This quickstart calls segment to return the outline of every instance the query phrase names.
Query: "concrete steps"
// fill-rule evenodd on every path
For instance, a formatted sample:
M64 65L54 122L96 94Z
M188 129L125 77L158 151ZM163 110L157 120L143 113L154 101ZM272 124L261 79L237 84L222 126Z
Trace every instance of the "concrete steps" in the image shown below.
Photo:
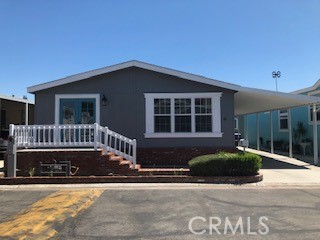
M108 174L124 175L128 175L130 176L135 175L139 175L138 173L141 166L138 164L135 165L137 166L133 166L133 163L130 161L125 159L120 156L118 156L111 152L108 152L106 155L109 162L108 166L108 170L111 172Z

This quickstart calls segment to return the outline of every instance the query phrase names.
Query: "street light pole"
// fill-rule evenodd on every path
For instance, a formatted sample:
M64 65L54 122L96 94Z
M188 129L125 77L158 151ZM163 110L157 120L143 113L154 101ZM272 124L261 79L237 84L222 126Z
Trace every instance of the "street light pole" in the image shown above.
M276 82L276 91L278 91L277 79L281 77L281 72L279 71L273 71L272 73L272 77L275 78Z

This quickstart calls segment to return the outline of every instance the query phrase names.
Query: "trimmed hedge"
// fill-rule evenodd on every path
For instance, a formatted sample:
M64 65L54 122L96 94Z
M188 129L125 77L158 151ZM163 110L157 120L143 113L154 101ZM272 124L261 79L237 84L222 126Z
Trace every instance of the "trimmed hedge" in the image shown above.
M255 154L249 153L232 153L220 152L220 153L208 155L199 156L189 161L190 173L195 176L248 176L257 174L262 165L262 161L261 157Z

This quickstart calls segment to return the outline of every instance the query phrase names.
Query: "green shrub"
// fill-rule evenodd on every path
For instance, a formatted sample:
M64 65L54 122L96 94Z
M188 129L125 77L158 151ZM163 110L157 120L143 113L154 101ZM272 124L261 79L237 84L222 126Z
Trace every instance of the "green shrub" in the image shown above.
M243 176L256 175L263 164L260 156L250 153L232 153L220 152L215 154L199 156L189 161L190 173L195 176Z

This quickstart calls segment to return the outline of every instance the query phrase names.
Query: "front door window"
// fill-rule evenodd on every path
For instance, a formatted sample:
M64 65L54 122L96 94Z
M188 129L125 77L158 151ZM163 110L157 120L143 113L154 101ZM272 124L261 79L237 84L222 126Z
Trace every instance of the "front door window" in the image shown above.
M92 124L96 122L96 114L95 103L96 99L60 99L60 124Z

